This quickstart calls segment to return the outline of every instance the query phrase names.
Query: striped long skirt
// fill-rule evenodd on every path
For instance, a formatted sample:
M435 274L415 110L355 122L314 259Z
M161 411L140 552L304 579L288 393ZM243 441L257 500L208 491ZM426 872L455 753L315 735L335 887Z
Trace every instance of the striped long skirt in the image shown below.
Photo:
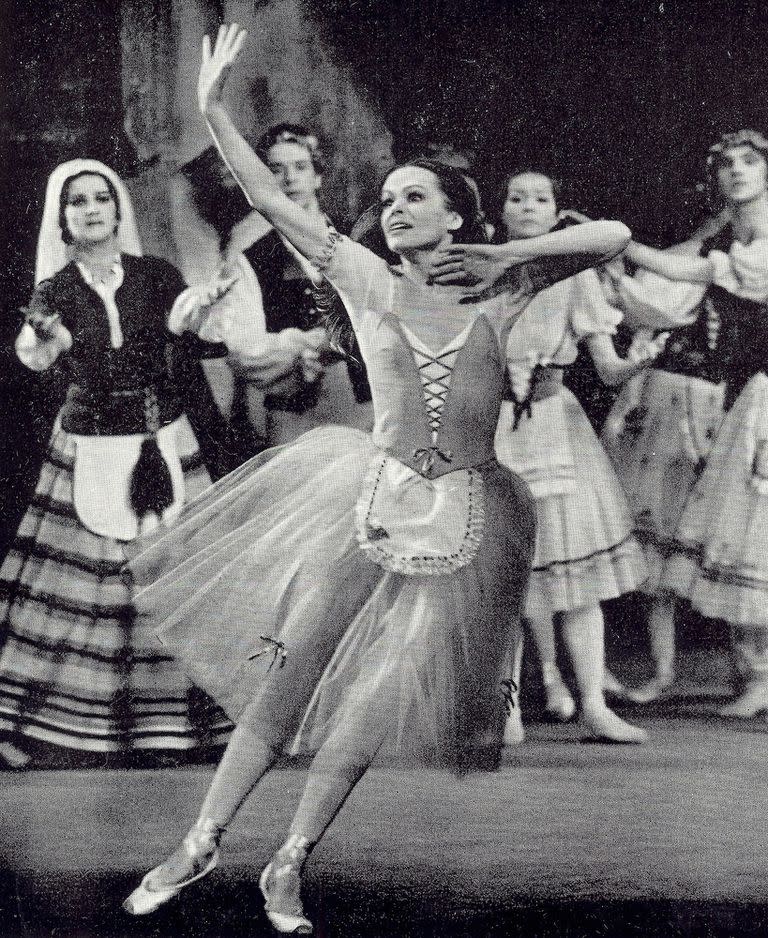
M74 438L56 426L33 498L0 571L0 731L73 749L94 752L125 752L134 749L188 749L220 742L231 727L225 717L203 692L193 686L155 638L151 623L138 617L133 606L133 586L122 570L127 558L126 543L92 533L78 520L73 503ZM187 499L195 497L211 484L190 426L184 417L177 436Z

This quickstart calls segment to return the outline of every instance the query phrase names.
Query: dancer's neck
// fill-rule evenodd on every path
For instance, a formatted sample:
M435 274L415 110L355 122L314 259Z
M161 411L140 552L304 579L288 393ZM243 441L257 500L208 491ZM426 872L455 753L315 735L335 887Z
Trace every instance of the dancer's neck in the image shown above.
M752 200L732 206L732 219L731 223L735 238L746 245L755 237L768 235L768 194L762 194Z

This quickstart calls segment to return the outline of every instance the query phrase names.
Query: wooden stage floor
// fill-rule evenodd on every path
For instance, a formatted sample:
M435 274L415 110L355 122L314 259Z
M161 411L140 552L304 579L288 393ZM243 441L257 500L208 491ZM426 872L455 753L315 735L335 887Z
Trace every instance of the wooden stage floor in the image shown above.
M321 936L549 936L754 936L768 934L768 824L767 820L768 722L735 725L672 714L659 708L638 718L651 732L651 742L639 748L580 744L576 726L532 725L527 744L507 752L501 771L460 780L439 772L376 769L363 780L307 867L306 904ZM129 918L119 904L140 875L174 846L192 818L212 772L208 766L153 770L67 770L0 774L0 934L5 938L122 938L126 936L217 938L270 935L256 887L257 873L285 832L305 775L300 768L277 769L251 798L227 836L221 868L170 905L144 920Z

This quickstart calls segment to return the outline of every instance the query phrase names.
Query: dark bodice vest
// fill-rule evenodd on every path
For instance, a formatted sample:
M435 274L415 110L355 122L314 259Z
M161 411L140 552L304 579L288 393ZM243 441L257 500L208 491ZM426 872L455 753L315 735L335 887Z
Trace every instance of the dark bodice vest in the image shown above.
M339 300L330 288L319 297L307 278L298 276L288 277L287 273L296 263L274 229L243 252L255 272L261 288L267 333L275 333L287 328L295 328L306 331L324 324L318 300L322 299L322 305ZM265 406L270 409L304 412L317 404L322 387L322 381L307 382L298 378L298 391L290 396L270 394L265 395ZM357 401L363 401L371 399L362 367L351 365L348 371Z
M113 348L110 342L109 321L103 302L97 293L87 285L73 261L50 279L40 284L33 297L31 308L46 315L57 314L72 336L72 348L62 359L71 381L61 416L62 428L68 432L85 435L118 435L147 431L148 401L155 410L153 417L161 427L178 418L183 411L189 345L197 341L191 336L177 337L167 329L167 318L174 301L185 287L184 281L173 266L158 258L123 255L124 279L115 296L123 338L121 348Z
M656 367L674 373L703 379L714 383L727 382L726 406L730 405L746 382L745 374L752 366L746 362L752 355L750 347L757 337L754 333L755 323L765 318L764 305L737 297L721 287L712 284L707 290L698 308L696 318L690 325L674 330L657 362ZM712 250L729 251L734 239L731 227L727 227L703 243L700 253L704 257Z

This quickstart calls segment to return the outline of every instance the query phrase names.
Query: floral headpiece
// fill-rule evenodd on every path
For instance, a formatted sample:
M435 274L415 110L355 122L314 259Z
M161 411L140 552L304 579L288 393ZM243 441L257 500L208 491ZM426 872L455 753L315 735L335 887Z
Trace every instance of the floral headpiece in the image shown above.
M727 133L721 136L720 140L709 148L707 162L708 169L714 168L724 152L739 146L749 146L768 158L768 138L758 131L750 129L743 129L735 132Z

